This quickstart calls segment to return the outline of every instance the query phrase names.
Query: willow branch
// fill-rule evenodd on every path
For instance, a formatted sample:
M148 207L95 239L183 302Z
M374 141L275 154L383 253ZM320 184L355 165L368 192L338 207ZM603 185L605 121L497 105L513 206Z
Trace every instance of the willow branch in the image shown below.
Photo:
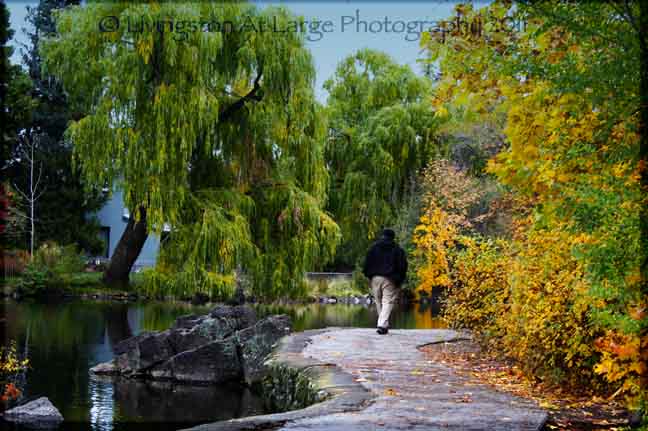
M223 122L228 120L237 112L245 106L245 104L251 101L258 101L262 100L262 96L259 92L261 88L260 83L263 73L263 68L262 64L259 68L259 71L253 83L253 87L247 94L236 101L223 110L219 115L218 123Z

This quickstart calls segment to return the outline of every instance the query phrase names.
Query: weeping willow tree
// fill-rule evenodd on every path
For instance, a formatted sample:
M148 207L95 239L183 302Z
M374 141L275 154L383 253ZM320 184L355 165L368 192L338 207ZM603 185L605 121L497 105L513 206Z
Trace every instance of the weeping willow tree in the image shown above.
M249 4L205 2L185 3L112 3L103 1L67 9L57 16L58 36L41 44L47 70L58 76L81 112L89 113L71 122L68 131L77 164L90 184L121 188L132 216L104 276L107 282L124 282L149 232L160 233L166 223L172 231L163 245L156 270L150 277L151 285L162 285L176 292L222 294L233 288L236 269L243 268L251 277L257 294L272 297L289 294L302 284L304 270L319 267L332 258L340 236L336 223L323 211L328 179L323 156L326 125L313 93L314 73L312 58L304 46L303 33L263 31L272 22L277 28L293 28L297 19L281 8L268 7L260 10Z
M346 58L340 63L333 78L324 83L329 95L328 101L330 126L326 157L330 172L330 192L329 208L342 229L343 239L338 251L338 264L353 265L366 251L369 242L383 226L393 223L397 209L404 201L410 188L408 184L427 161L442 149L435 133L439 124L429 104L430 86L427 79L415 75L409 67L397 64L384 53L366 49Z

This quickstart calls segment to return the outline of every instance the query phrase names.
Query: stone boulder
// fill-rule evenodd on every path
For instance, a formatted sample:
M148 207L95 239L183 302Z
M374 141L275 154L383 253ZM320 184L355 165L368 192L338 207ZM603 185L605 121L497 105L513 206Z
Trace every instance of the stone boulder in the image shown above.
M116 356L112 361L92 367L91 371L96 374L115 374L130 377L142 377L157 380L168 380L197 383L214 383L243 379L250 385L263 377L264 371L263 363L265 358L279 339L290 332L290 319L286 316L271 316L257 322L256 312L249 306L218 306L206 315L201 316L191 315L178 318L170 330L159 332L146 332L123 341L116 346L114 350Z
M246 383L250 385L261 380L265 374L264 362L266 357L273 347L277 340L290 333L291 326L290 317L283 315L271 316L262 320L255 325L240 331L236 335L237 343L240 347L239 351L243 377Z
M153 368L167 361L177 354L200 347L210 342L226 338L238 331L256 323L256 314L252 308L245 306L230 307L226 306L217 306L208 315L200 316L185 316L178 318L171 329L160 332L145 332L121 342L115 346L114 351L116 356L112 364L114 373L126 375L140 376L146 374ZM98 374L105 373L106 365L101 364L92 371Z
M179 353L160 365L155 367L151 371L151 377L158 379L169 379L179 381L197 383L215 383L239 379L241 372L241 364L237 349L236 341L232 336L224 340L213 341L196 348Z
M60 412L56 408L46 397L42 397L35 400L9 410L3 414L3 419L23 426L31 428L44 429L57 428L64 419Z
M115 365L125 374L141 374L154 365L167 359L175 354L173 347L170 343L170 331L165 331L161 333L156 333L146 332L126 340L115 347L115 353L118 355L115 360Z

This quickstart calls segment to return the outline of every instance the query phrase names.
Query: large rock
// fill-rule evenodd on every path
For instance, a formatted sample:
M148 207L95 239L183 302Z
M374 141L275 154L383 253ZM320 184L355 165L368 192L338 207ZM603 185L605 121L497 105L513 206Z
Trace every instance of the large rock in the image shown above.
M240 347L240 356L243 378L247 384L251 385L255 382L261 381L265 374L265 369L264 362L266 357L278 340L284 336L289 334L291 330L291 326L290 317L283 315L271 316L262 320L255 325L240 331L236 334L237 342Z
M213 309L209 314L212 318L227 319L234 320L237 324L237 329L241 329L253 325L257 320L256 314L253 308L244 305L242 306L219 306Z
M240 376L241 368L235 340L231 337L225 340L212 341L200 347L179 353L151 371L151 377L157 378L196 383L216 383L231 380L235 380Z
M145 332L136 336L123 341L115 346L115 355L114 364L117 370L123 374L133 374L138 375L144 373L150 368L155 365L166 360L175 354L173 347L170 342L171 331L165 331L160 333ZM91 370L95 373L105 367L101 364Z
M51 428L56 428L64 419L60 412L56 408L46 397L42 397L35 400L14 408L5 412L3 417L6 421L13 422L17 424L32 428L46 429Z
M115 374L127 376L147 377L158 380L171 380L187 382L214 383L243 378L249 385L263 377L263 363L265 358L279 339L290 332L290 319L286 316L271 316L258 322L254 310L247 306L217 306L209 314L201 316L191 315L178 318L171 329L161 332L147 332L123 341L115 347L115 358L110 362L97 365L90 370L96 374Z
M245 306L217 306L208 315L200 316L186 316L178 318L171 329L161 332L145 332L136 336L123 341L116 345L114 351L116 355L111 369L103 363L91 370L98 374L114 373L139 376L147 373L154 368L166 362L179 353L194 349L216 340L221 340L230 336L237 331L252 325L256 322L256 314L252 308Z

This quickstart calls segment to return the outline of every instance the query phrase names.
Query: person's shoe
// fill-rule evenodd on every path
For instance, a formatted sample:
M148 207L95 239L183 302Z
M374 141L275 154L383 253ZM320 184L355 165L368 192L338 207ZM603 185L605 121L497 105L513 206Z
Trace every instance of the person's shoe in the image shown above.
M376 332L381 335L386 335L388 333L388 329L384 327L377 327L377 331Z

